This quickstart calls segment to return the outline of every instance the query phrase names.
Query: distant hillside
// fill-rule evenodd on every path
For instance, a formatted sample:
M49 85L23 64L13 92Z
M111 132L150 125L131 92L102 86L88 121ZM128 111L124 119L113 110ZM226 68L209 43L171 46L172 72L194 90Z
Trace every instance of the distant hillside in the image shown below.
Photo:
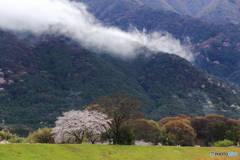
M175 37L179 39L194 53L196 60L196 65L200 68L211 74L224 78L236 83L240 83L239 64L240 56L239 51L240 53L240 25L235 25L231 23L225 24L215 24L202 20L187 16L182 16L173 12L154 9L140 4L135 1L125 0L120 1L114 0L106 0L102 1L90 0L81 0L89 6L89 10L98 18L107 25L117 26L125 30L128 30L130 25L136 27L140 30L145 29L149 32L156 31L166 31L170 33Z
M28 33L19 33L20 39L12 33L0 30L0 116L8 125L17 123L29 125L34 127L51 126L60 114L71 109L83 109L89 105L95 103L98 98L113 93L119 92L137 96L146 104L142 111L151 119L158 120L164 117L182 114L200 116L213 113L222 114L230 118L239 118L240 112L240 91L239 87L240 81L239 53L240 49L240 26L229 23L220 25L187 16L182 16L176 13L151 8L131 0L81 0L87 3L91 12L105 25L116 26L124 30L128 30L131 24L140 30L146 29L147 33L152 31L163 32L170 32L192 51L196 59L191 63L175 55L164 53L151 53L147 50L142 50L143 54L152 55L147 57L140 55L134 59L129 60L98 53L86 48L64 36L44 35L37 37Z
M1 60L0 67L1 71L0 86L0 118L5 120L6 124L14 124L18 123L36 127L43 125L50 125L54 123L56 117L71 109L84 109L87 105L94 104L98 98L113 93L120 92L140 97L145 105L142 111L146 113L148 118L158 120L167 116L174 116L178 114L183 114L199 116L212 113L223 114L232 118L238 118L240 113L238 105L240 105L239 92L234 86L229 86L227 82L220 81L202 71L195 66L184 59L174 55L160 53L156 53L151 57L140 56L131 60L125 60L103 54L100 55L84 49L79 45L71 41L70 38L45 36L39 41L29 46L29 42L35 39L30 35L24 40L20 40L8 32L0 31L0 52Z
M115 0L106 0L102 1L90 0L75 0L80 1L85 3L89 5L91 11L97 13L96 15L102 17L105 12L100 8L104 8L108 10L113 7L117 5L119 8L113 12L113 14L118 12L117 16L118 15L124 15L120 12L123 8L125 9L129 9L133 10L137 7L146 5L154 9L161 9L169 11L174 12L181 15L188 15L196 18L200 18L211 22L222 23L230 22L239 24L240 20L240 0L196 0L192 1L186 0L132 0L134 1L126 0L117 1Z
M222 23L229 22L239 23L240 21L240 0L195 0L193 1L185 0L137 0L142 3L153 8L155 8L162 9L171 11L184 15L189 15L195 17L201 18L212 22Z

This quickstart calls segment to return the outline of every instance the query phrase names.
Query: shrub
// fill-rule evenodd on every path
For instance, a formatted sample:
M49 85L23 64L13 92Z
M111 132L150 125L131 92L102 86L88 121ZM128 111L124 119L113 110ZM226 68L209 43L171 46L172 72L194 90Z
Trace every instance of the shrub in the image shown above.
M214 146L217 147L228 147L233 145L235 143L233 141L227 140L226 139L222 141L218 141L214 143Z
M37 143L54 143L53 134L52 132L51 134L52 129L50 128L43 128L39 129L36 131L30 134L29 133L28 139L30 142Z
M26 141L26 139L22 137L17 137L19 138L10 138L8 141L11 143L24 143L22 142Z
M7 140L14 137L16 136L8 131L0 131L0 141L5 140L3 139Z

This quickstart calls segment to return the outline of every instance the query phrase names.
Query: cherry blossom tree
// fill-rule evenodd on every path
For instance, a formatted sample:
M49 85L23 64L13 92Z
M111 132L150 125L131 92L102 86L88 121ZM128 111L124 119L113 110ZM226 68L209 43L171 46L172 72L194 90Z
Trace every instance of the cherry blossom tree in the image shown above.
M56 125L57 126L52 129L52 133L54 133L54 139L55 143L82 143L84 135L86 135L92 143L94 143L100 138L101 134L105 132L109 129L109 125L111 124L111 120L110 119L106 119L107 115L104 114L97 111L87 111L89 110L79 111L72 110L68 112L64 112L62 117L58 117L56 123L55 121Z

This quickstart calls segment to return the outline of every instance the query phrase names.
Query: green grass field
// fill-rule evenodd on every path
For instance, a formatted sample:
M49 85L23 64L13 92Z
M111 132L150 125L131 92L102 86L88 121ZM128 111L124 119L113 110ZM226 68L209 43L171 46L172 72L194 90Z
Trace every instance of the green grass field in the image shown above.
M0 144L0 160L152 160L203 160L240 160L240 156L220 156L210 157L210 151L221 152L238 152L240 155L240 148L227 148L205 147L183 147L161 146L142 146L106 145L102 145L80 144L79 145L73 144Z

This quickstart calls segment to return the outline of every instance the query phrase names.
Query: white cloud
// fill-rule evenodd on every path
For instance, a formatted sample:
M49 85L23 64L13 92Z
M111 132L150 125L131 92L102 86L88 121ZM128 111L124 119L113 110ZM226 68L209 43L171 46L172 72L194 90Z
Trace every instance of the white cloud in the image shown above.
M89 13L87 12L86 7L83 3L71 2L68 0L0 0L0 28L17 31L30 31L36 34L39 34L47 32L54 32L66 35L82 43L85 47L98 49L98 50L125 57L131 57L137 54L137 49L141 47L145 47L152 51L158 51L170 53L178 55L190 61L194 59L190 51L186 50L180 43L180 42L168 34L164 35L164 36L156 32L151 34L148 34L134 30L126 32L114 27L105 27Z

